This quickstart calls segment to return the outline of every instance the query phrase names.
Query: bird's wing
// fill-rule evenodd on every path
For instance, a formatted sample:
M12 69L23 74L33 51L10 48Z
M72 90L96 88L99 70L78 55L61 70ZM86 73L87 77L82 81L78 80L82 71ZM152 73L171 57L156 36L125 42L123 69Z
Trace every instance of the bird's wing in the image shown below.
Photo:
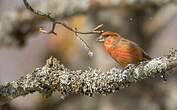
M126 39L122 39L120 40L116 42L115 41L114 47L117 47L126 46L124 45L129 46L135 48L139 48L138 44L135 43Z
M121 39L121 40L115 43L115 47L119 46L117 47L129 46L133 48L137 48L142 51L143 59L144 60L148 60L152 59L143 49L138 46L139 45L134 42L130 41L126 39ZM132 49L130 50L134 51L134 49Z

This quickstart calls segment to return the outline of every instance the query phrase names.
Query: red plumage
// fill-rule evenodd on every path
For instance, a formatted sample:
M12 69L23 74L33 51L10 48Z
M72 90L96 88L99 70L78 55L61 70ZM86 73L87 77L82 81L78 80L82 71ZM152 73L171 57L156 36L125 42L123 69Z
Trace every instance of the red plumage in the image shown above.
M129 40L122 37L117 33L109 31L102 33L100 37L99 36L98 41L103 41L104 45L104 47L106 50L112 57L114 59L119 63L121 67L125 68L128 64L136 64L142 61L148 60L152 59L151 58L148 54L144 52L144 50L137 45L137 44L132 41Z

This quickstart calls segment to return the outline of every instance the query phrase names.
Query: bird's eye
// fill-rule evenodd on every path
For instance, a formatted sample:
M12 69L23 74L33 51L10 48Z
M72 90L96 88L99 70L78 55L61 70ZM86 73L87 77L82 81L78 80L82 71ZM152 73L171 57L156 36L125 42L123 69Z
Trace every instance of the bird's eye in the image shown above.
M105 38L109 37L109 35L104 35L104 39Z

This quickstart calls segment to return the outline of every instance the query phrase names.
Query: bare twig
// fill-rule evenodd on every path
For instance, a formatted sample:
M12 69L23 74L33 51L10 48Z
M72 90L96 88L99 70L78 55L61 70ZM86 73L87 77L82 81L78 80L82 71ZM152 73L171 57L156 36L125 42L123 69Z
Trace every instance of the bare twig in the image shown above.
M81 42L85 49L86 48L88 51L88 55L92 57L93 56L93 52L92 51L86 42L76 33L74 33L74 34L79 41L81 41ZM77 28L74 29L77 30Z
M15 81L8 83L5 85L0 85L0 103L2 104L6 103L15 98L19 96L26 95L36 91L38 91L47 97L51 96L51 95L54 91L58 91L63 95L65 96L71 94L78 94L83 95L92 96L96 94L102 94L100 95L110 94L115 92L122 88L128 87L131 83L135 83L138 81L144 80L148 78L157 77L163 73L166 75L171 73L166 71L172 69L177 66L177 50L175 50L171 52L166 56L161 57L152 59L151 61L141 62L138 66L134 66L132 65L124 70L122 70L119 68L113 68L109 70L106 72L102 72L99 70L90 68L89 70L84 70L86 71L80 70L72 71L62 65L57 59L52 57L48 60L47 61L46 65L40 68L35 69L32 73L26 75Z
M60 24L69 30L75 33L75 35L82 43L85 48L89 51L88 54L89 56L93 56L93 53L87 44L82 38L77 35L80 34L100 34L104 31L103 30L99 31L97 30L99 29L104 25L102 24L99 25L91 31L87 32L82 32L77 30L77 28L73 28L62 22L58 21L57 20L56 18L52 17L51 13L45 13L35 9L33 9L27 1L28 0L23 0L24 3L27 9L29 9L29 10L37 15L47 17L51 22L52 20L53 25L52 23L52 29L49 31L48 32L41 28L40 27L40 32L47 34L53 34L57 35L56 34L55 30L56 24Z
M56 18L52 17L52 14L50 13L45 13L39 10L33 9L27 1L28 0L23 0L24 3L27 9L28 9L35 14L41 16L46 17L51 21L53 22L51 31L48 32L44 30L43 30L41 27L40 32L48 33L47 34L53 33L51 34L56 34L54 31L57 23L58 24L59 24L63 26L69 30L75 33L84 34L100 34L104 31L97 31L98 29L97 27L97 30L90 31L86 32L83 32L76 30L73 28L62 22L58 21L57 20ZM102 27L101 25L100 27Z

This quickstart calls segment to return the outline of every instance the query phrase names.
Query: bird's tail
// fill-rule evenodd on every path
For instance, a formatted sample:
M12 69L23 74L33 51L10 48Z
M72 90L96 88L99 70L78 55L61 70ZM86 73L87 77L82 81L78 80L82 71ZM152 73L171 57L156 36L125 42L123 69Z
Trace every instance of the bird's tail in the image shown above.
M143 52L143 60L151 60L152 58L145 52Z

